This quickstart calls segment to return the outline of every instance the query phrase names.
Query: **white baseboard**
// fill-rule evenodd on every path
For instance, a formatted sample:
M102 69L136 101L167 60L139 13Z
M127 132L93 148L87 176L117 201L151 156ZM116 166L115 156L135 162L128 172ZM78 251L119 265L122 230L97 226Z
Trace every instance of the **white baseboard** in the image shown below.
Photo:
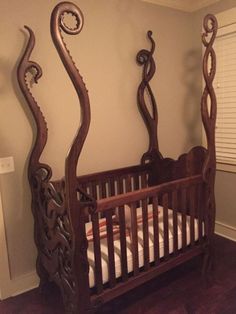
M236 227L231 226L221 222L217 221L215 223L215 232L216 234L228 239L233 240L231 241L236 241Z
M39 286L39 279L36 273L36 271L32 271L32 272L20 276L16 278L10 279L10 277L7 283L7 286L3 287L5 288L2 294L2 300L10 297L15 296L33 289Z
M11 294L13 296L20 294L38 287L39 283L39 278L37 275L36 271L33 271L33 272L26 274L20 276L16 278L11 281L12 285Z

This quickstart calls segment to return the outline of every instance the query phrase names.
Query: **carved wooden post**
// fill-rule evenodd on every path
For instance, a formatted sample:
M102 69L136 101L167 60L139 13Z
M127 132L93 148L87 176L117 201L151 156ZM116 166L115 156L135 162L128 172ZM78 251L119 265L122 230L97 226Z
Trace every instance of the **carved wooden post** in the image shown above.
M215 53L213 49L213 44L217 33L218 25L215 16L208 14L204 19L203 25L205 32L202 36L202 40L203 44L206 48L203 59L203 74L205 82L205 86L202 97L201 104L201 109L202 119L205 130L207 141L207 154L206 159L204 163L203 170L203 178L205 182L206 186L206 197L205 201L206 207L207 221L209 221L209 225L206 231L209 238L210 244L210 248L212 248L212 237L214 233L215 217L215 200L214 189L216 166L215 139L215 130L217 105L215 93L213 87L213 82L216 70L216 57ZM210 256L214 255L210 251ZM208 37L210 34L210 40Z
M71 306L71 313L83 313L88 310L90 302L90 297L88 276L89 268L87 257L87 241L85 229L85 225L83 207L82 201L78 200L77 176L76 172L78 160L85 140L87 135L90 123L90 106L88 94L82 78L71 57L62 37L62 31L68 34L73 35L80 33L83 26L83 15L79 8L73 4L68 2L62 2L55 7L51 16L51 35L55 46L67 72L76 90L80 102L81 114L81 124L70 149L65 164L65 176L66 204L72 226L72 245L73 255L72 266L75 278L75 286L77 298ZM67 27L64 22L64 18L66 14L70 14L75 18L76 22L75 28Z
M143 119L146 125L148 131L149 137L149 147L147 152L142 155L141 163L151 162L157 159L162 159L162 155L159 151L157 131L158 118L157 107L156 102L149 83L155 73L156 68L155 63L153 58L153 54L155 50L155 43L152 37L152 32L148 30L147 35L151 43L151 49L150 51L143 49L138 52L136 60L139 65L143 65L143 70L142 81L139 86L137 96L138 106ZM145 97L145 93L149 97L151 108L151 113L146 104Z
M35 44L35 37L33 32L29 27L25 26L28 31L30 36L24 53L17 68L17 76L20 88L25 98L34 118L36 126L36 138L32 149L28 166L28 178L30 185L32 197L32 212L34 216L34 239L38 250L37 263L37 272L40 278L40 286L43 287L47 282L48 275L42 264L42 256L43 246L40 233L41 225L41 219L39 211L40 202L38 198L39 192L41 185L49 181L52 173L51 168L46 164L40 163L40 158L47 141L47 125L44 117L36 101L30 91L26 76L30 72L33 76L34 81L36 84L42 75L42 69L36 62L30 61L30 57Z

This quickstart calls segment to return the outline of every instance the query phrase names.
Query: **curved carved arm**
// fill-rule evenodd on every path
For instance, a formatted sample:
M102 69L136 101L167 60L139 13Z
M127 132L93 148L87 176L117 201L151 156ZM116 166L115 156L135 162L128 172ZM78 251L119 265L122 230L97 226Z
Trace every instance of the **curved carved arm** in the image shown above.
M143 70L142 81L138 88L138 92L137 97L139 109L147 128L149 136L149 148L147 152L142 156L141 163L152 162L156 157L161 158L163 157L159 151L157 133L158 115L156 102L149 83L155 73L156 68L155 63L153 58L153 54L155 49L155 43L152 37L152 32L148 30L147 35L151 43L151 49L150 51L143 49L139 51L136 58L139 65L143 65ZM148 94L151 107L151 113L148 108L145 101L145 93Z
M36 125L37 130L35 142L31 154L29 164L29 171L28 175L30 180L37 175L43 180L49 179L51 176L51 169L48 165L40 163L39 160L47 141L47 125L44 117L39 107L30 90L29 86L27 82L27 74L30 73L33 75L33 79L36 84L42 75L42 69L36 62L30 61L30 57L35 44L35 37L33 31L27 26L25 26L29 33L29 39L24 53L21 59L17 69L17 76L20 88L33 115Z
M213 86L213 82L216 71L216 57L215 53L213 49L213 44L217 33L218 25L216 18L213 15L209 14L204 18L203 26L205 31L202 36L202 40L203 44L206 48L203 59L203 74L205 82L205 86L202 97L201 104L201 109L202 119L206 134L208 151L206 161L204 165L203 172L203 176L205 181L209 180L210 173L212 172L213 178L215 171L215 130L217 105L216 98ZM209 40L208 37L209 35L211 35Z
M75 137L66 159L65 170L65 178L66 188L68 188L69 199L75 198L76 192L75 190L76 186L76 173L77 163L87 135L90 123L90 104L87 90L82 78L72 59L62 36L62 30L67 34L72 35L78 34L82 30L83 24L83 15L79 8L69 2L61 2L54 9L51 16L51 35L55 46L66 70L76 90L80 102L81 112L81 125ZM71 28L66 25L64 19L67 13L74 17L76 24L74 28ZM71 195L73 188L74 196Z

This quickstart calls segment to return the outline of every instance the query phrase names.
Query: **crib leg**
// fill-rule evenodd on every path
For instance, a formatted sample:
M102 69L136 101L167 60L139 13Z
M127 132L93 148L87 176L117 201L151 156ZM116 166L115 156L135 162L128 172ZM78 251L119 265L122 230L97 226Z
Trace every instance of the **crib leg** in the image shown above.
M208 246L207 246L203 256L202 275L205 281L207 286L211 285L213 281L214 277L214 273L215 265L214 260L215 262L215 253L214 248L212 243Z
M40 279L39 287L40 293L45 293L49 284L49 277L48 272L47 272L42 264L40 257L39 255L37 258L36 265L36 267L37 273Z

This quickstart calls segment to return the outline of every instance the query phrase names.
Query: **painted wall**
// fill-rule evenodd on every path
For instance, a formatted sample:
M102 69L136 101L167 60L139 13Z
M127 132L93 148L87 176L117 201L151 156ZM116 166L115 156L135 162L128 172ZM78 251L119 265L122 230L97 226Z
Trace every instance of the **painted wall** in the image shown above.
M153 30L157 46L155 57L157 64L157 74L152 83L158 104L160 118L159 125L160 148L163 154L174 158L201 141L201 127L199 121L199 104L201 85L198 68L200 51L200 33L195 35L195 27L192 14L182 12L134 0L76 0L85 15L85 27L80 35L72 38L65 37L72 55L84 78L90 95L92 116L91 128L79 163L78 172L81 174L138 163L142 154L147 148L147 133L136 106L136 92L141 76L141 70L135 63L136 52L143 48L150 48L146 37L146 30ZM64 160L80 119L80 114L76 95L60 62L50 38L49 25L50 13L58 1L54 0L49 1L13 0L1 2L0 36L2 44L0 50L0 80L1 102L0 129L0 157L13 156L15 161L15 173L0 175L0 188L2 199L11 275L13 279L34 271L36 252L33 240L33 222L30 207L30 194L27 179L27 167L29 154L33 141L33 132L34 126L31 115L19 90L16 78L16 68L28 37L23 25L28 25L34 30L36 37L36 46L31 59L37 61L42 67L44 73L38 85L31 88L48 122L49 134L48 142L41 160L50 164L56 179L64 175Z

